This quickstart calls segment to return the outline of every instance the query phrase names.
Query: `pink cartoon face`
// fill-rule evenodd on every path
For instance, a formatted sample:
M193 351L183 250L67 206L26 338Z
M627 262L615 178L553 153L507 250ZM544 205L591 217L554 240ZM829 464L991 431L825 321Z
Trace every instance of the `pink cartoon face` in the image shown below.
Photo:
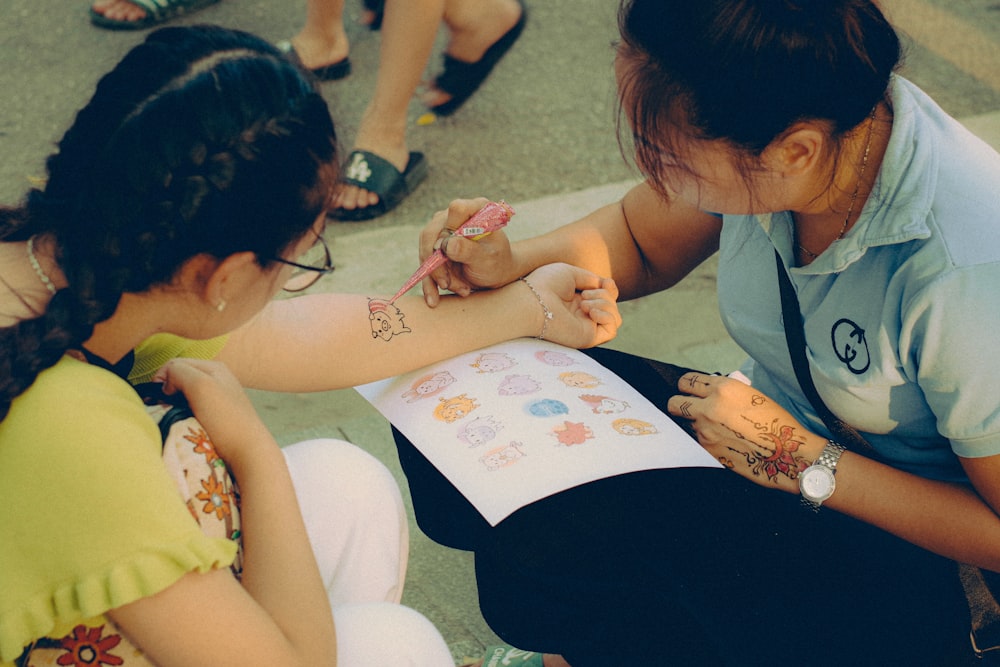
M481 445L494 439L499 431L504 427L491 416L489 417L480 417L473 420L465 426L459 434L458 439L472 447Z
M517 362L507 354L496 352L486 352L479 355L476 359L470 366L477 369L479 373L489 373L498 372L513 367Z
M448 423L452 423L466 416L480 406L476 403L475 399L469 398L464 393L457 396L449 398L441 398L433 413L435 418Z
M403 323L404 314L396 306L385 300L369 299L369 316L372 338L380 338L387 341L394 336L412 331Z
M598 414L615 414L623 412L630 406L627 402L604 396L588 394L580 396L580 399L589 404L593 413Z
M457 380L447 371L441 371L435 373L423 376L415 381L409 390L402 395L402 398L408 402L414 402L420 399L435 395Z
M538 360L551 366L558 367L568 366L575 363L573 359L566 354L562 352L551 350L542 350L535 353L535 355Z
M541 387L540 383L529 376L525 375L508 375L500 384L498 388L498 394L504 396L519 395L523 395L539 391Z
M490 471L495 471L513 464L526 455L521 449L522 443L513 441L508 444L490 451L480 458L480 462Z

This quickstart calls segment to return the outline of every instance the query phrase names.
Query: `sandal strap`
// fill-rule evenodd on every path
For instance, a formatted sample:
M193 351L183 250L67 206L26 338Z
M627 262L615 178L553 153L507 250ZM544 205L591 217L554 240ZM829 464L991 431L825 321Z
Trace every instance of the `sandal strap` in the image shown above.
M186 8L190 5L199 4L190 0L129 0L127 1L143 9L146 13L148 18L158 21L172 17L178 8Z

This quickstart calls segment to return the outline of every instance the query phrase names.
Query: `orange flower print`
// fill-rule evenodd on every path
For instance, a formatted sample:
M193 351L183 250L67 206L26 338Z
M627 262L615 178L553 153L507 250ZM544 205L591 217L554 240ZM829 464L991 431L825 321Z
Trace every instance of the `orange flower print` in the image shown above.
M71 633L60 640L60 647L68 652L57 659L57 664L62 666L85 667L100 665L122 665L124 661L121 657L112 655L109 651L118 645L122 639L120 635L114 634L101 638L104 627L88 628L83 625L77 625Z
M189 427L188 434L184 435L184 439L194 444L194 452L204 454L206 458L206 461L210 466L219 458L210 439L204 429L200 428L196 429Z
M207 479L201 480L201 484L205 491L197 493L196 498L206 502L201 511L207 514L215 513L218 520L222 520L231 514L230 497L223 483L212 476Z

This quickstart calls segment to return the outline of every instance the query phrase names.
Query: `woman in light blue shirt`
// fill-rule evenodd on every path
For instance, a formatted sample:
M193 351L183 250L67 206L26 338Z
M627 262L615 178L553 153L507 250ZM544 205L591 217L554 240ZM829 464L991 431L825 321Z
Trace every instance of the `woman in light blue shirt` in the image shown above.
M501 234L475 245L451 239L445 246L452 261L433 276L438 285L457 291L502 285L555 257L613 277L626 300L669 287L719 250L719 303L728 331L751 357L745 369L753 384L703 372L683 372L666 384L639 360L605 352L596 355L692 430L725 470L653 470L592 483L537 502L490 530L401 438L397 438L421 526L438 541L475 551L483 614L501 636L522 648L558 653L573 666L617 664L955 665L970 655L968 611L955 562L1000 572L1000 356L993 348L1000 317L1000 157L898 74L900 40L875 3L868 0L718 0L707 2L624 0L616 65L621 107L645 181L616 203L551 233L511 245ZM793 368L782 320L798 321L780 302L779 273L787 273L801 309L807 368L823 405L867 441L853 445L820 418L824 407L809 399ZM445 221L440 216L423 236L429 245ZM665 336L676 313L664 313Z

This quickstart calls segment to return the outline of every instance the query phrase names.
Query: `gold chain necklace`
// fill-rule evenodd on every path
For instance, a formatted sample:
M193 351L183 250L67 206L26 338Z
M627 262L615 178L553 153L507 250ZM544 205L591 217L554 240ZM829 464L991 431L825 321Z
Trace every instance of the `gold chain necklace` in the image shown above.
M857 183L855 188L850 197L849 206L847 213L842 226L838 234L831 242L831 244L842 239L846 232L851 218L864 176L868 162L873 135L873 130L876 119L877 105L872 111L869 117L870 121L867 134L866 143L863 155ZM816 259L820 253L814 253L798 243L799 250L806 254L811 260Z

